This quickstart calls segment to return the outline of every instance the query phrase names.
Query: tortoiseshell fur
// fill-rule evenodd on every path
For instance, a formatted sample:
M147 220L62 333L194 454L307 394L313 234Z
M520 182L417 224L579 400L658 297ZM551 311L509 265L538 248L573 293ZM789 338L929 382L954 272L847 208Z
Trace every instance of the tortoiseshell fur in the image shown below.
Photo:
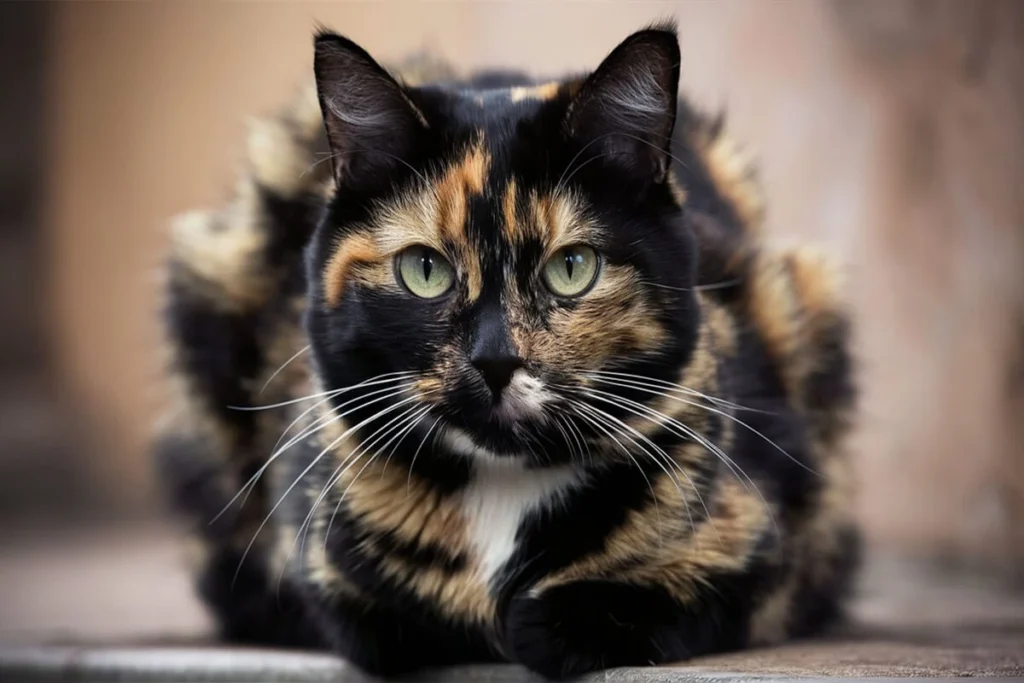
M400 66L401 88L349 41L326 33L317 39L317 85L280 114L254 121L245 168L226 207L179 218L172 232L165 315L173 406L156 445L161 477L200 536L197 581L227 640L336 650L364 670L383 675L467 661L515 661L553 679L611 666L659 663L816 633L837 616L858 557L850 466L843 447L855 404L846 315L834 266L810 247L772 248L762 235L763 203L755 175L722 128L677 98L678 48L670 26L632 35L594 74L539 85L518 74L488 73L461 80L446 66L420 58ZM514 349L547 396L535 424L496 422L479 379L466 359L467 347L488 334ZM595 246L605 258L594 289L576 300L556 301L538 287L536 269L558 246L582 242ZM452 261L457 285L443 300L418 300L396 283L393 254L414 243L432 246ZM651 112L617 95L666 96L665 115L638 121ZM387 372L416 371L403 393L391 395ZM635 133L612 145L601 129L611 124ZM671 157L662 156L656 128L672 133ZM640 66L653 76L632 83Z

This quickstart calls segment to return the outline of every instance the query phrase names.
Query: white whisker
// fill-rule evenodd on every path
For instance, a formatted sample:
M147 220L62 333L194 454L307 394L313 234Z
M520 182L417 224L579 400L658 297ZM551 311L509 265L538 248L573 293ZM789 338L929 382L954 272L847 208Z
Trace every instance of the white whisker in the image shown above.
M768 411L747 407L716 397L709 395L688 387L663 380L625 372L594 370L587 370L582 373L597 382L602 380L606 383L620 383L620 379L652 387L659 387L670 391L674 391L705 399L717 405L743 411L767 414L775 414ZM609 382L609 378L614 378L616 382Z
M407 404L420 398L415 396L400 401L378 412L354 426L349 428L325 447L297 477L281 497L276 505L275 509L298 483L302 479L306 476L320 459L350 435L375 420ZM296 543L303 530L307 529L318 506L335 480L335 476L346 463L354 457L355 449L346 455L335 469L328 481L315 501L299 529L296 536ZM294 543L289 552L289 557L294 549Z
M391 434L391 438L372 454L370 458L356 474L342 493L337 502L326 527L324 538L325 549L330 534L333 522L343 502L351 488L369 465L373 463L388 446L397 439L407 434L407 425L415 426L423 416L429 412L430 406L420 408L414 407L395 418L374 433L384 432L365 446L360 445L358 452L354 452L353 457L357 459L368 452L381 440ZM342 471L336 478L332 477L324 488L328 491L334 487L344 474ZM395 422L399 423L392 427Z
M292 362L312 347L310 345L306 345L293 355L274 371L265 382L259 392L260 396L276 377Z
M695 484L681 465L673 460L666 452L651 441L644 435L624 422L604 411L590 405L580 404L601 415L608 421L620 426L620 434L622 427L634 434L652 447L665 461L686 478L687 482L698 498L710 521L710 514ZM642 446L634 439L623 433L635 445L643 450L646 455L669 477L675 487L689 519L692 530L696 532L695 524L686 497L681 490L678 478L672 475L662 462L644 446Z
M677 420L643 404L609 393L590 389L586 392L594 399L604 401L623 408L639 416L666 427L678 436L694 440L705 449L720 459L740 481L748 491L751 486L761 500L777 534L779 533L777 522L769 504L751 477L727 454L709 439L692 428L682 423ZM603 398L589 392L595 392L611 398ZM639 412L641 409L646 415Z
M259 480L280 455L291 448L295 444L366 405L373 404L405 392L412 383L408 383L397 388L393 387L376 390L365 395L345 402L316 421L290 440L286 444L275 449L266 461L250 478L228 502L220 512L209 523L214 524L241 496L243 505ZM363 401L366 397L390 391L384 396L364 403L350 410L337 415L337 410L358 401ZM327 400L354 387L350 387L330 395Z
M726 418L745 428L762 439L780 453L805 470L817 476L822 476L818 472L792 455L761 432L755 428L731 414L710 406L652 389L637 382L626 380L620 380L618 384L640 389L654 394L708 411ZM604 380L608 385L617 383ZM602 381L595 378L596 381Z
M338 393L342 393L365 385L362 383L320 392L273 404L254 406L234 406L230 405L226 406L228 409L242 411L252 411L269 410L296 404L301 403L310 399ZM410 371L405 371L400 373L389 373L377 376L374 380L392 376L410 376L417 373Z
M258 536L285 499L298 484L316 465L322 457L351 434L378 417L420 398L413 396L400 401L354 426L348 429L333 441L318 454L295 479L287 488L267 514L257 529L242 555L232 581L232 587L244 562Z
M662 543L662 525L660 513L660 508L657 495L648 477L639 463L629 450L598 420L591 415L584 414L581 410L591 408L582 403L574 401L571 405L578 416L610 437L630 459L645 481L651 494L651 497L655 507L658 531L659 535L659 543Z
M427 431L413 455L408 468L407 487L407 496L411 488L411 479L416 460L420 452L428 438L442 418L439 416Z

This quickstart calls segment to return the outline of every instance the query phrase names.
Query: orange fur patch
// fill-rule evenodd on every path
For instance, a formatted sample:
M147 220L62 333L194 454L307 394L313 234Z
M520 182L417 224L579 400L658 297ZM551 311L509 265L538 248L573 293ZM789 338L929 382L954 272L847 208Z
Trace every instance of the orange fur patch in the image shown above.
M519 223L519 219L517 213L517 206L518 198L516 181L513 177L507 184L502 197L503 230L510 241L516 242L523 233L523 228Z
M382 256L373 240L367 233L356 233L342 241L323 269L323 284L326 300L331 306L335 306L340 302L347 279L353 266L358 263L371 263L379 260Z
M515 87L510 90L509 95L512 102L519 102L528 99L532 99L545 101L555 98L560 90L561 84L557 82L550 82L545 84L529 87Z
M471 148L461 160L451 165L433 189L437 204L437 226L441 234L453 240L462 238L468 216L468 205L470 198L482 196L486 183L491 161L490 155L483 148L481 140Z
M537 231L537 237L546 241L549 255L561 248L576 243L589 243L594 233L593 226L588 222L581 205L573 196L564 194L553 196L531 193L529 200L529 212L533 225Z

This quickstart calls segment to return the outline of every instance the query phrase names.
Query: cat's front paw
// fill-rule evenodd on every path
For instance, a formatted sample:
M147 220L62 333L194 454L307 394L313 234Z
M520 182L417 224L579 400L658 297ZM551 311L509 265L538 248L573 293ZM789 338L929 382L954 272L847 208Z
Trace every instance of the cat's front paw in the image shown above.
M636 586L604 581L583 581L556 586L540 592L527 591L512 598L504 618L504 636L508 652L513 659L549 679L563 679L610 667L651 665L684 658L687 653L681 642L679 607L662 588Z

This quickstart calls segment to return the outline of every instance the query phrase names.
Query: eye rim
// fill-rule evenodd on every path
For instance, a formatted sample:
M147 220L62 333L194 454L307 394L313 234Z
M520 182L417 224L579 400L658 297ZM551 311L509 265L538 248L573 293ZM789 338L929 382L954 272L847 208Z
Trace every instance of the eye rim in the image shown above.
M543 263L541 267L541 279L549 293L558 299L569 300L577 299L586 295L592 290L599 278L603 268L604 259L601 253L597 248L585 243L574 243L559 247ZM595 261L594 271L588 283L578 292L571 294L561 294L551 284L548 277L548 265L555 259L557 255L568 249L587 249L593 253Z
M417 243L406 247L398 251L393 257L393 268L396 281L405 292L418 299L426 301L434 301L444 298L452 292L456 282L454 266L440 251L426 244ZM434 296L425 296L414 291L407 283L402 270L402 257L415 248L434 255L440 261L444 263L450 274L450 279L444 290Z

